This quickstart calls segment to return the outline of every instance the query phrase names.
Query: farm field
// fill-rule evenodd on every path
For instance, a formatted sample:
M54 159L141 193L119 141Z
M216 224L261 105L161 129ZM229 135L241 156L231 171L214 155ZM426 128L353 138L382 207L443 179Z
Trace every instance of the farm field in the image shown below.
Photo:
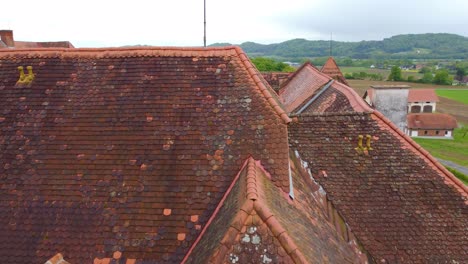
M416 142L426 149L434 156L443 159L452 161L462 166L468 167L468 133L463 137L464 132L460 129L456 129L454 133L454 140L425 139L421 138L413 138Z
M468 105L468 87L466 90L454 89L455 90L443 89L437 89L436 92L439 97L443 97L459 102L463 103Z
M375 69L363 67L340 67L341 70L343 74L357 72L357 73L361 72L365 72L369 74L379 74L383 76L383 77L385 81L390 73L390 69L379 69L373 68ZM423 77L423 74L419 73L418 71L412 70L407 70L409 71L402 70L402 75L404 78L408 78L408 76L414 76L415 79L419 79Z

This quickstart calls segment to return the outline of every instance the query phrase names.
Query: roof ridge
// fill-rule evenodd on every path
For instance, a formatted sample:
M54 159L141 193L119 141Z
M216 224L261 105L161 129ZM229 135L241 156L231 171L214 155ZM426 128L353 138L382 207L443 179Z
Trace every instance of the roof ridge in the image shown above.
M235 50L236 50L237 54L246 68L248 73L259 89L261 93L265 98L273 109L280 117L284 122L286 124L292 121L291 120L281 104L277 102L280 100L274 99L276 95L271 92L265 85L261 80L261 75L256 69L248 58L244 51L238 46L234 46Z
M197 55L209 57L230 52L234 55L236 50L234 46L212 47L208 48L198 47L168 47L116 47L94 48L34 48L0 49L0 57L9 57L21 55L26 55L29 57L42 57L40 56L49 57L67 57L71 56L84 57L132 57L155 56L177 56L175 55L184 56L192 56Z
M256 171L262 171L266 180L270 180L267 178L268 173L263 167L260 162L255 160L250 156L243 167L247 167L247 172L245 177L246 191L246 195L247 199L243 202L234 218L229 225L228 231L225 234L220 243L220 248L215 257L221 257L225 255L235 240L237 235L241 232L242 226L249 225L253 225L255 221L252 216L254 212L266 225L274 237L278 240L280 245L293 260L297 263L307 263L306 259L287 231L282 225L266 204L265 198L263 194L263 184L259 177L263 177Z
M387 118L383 114L378 111L374 111L373 114L382 121L386 124L395 132L399 135L408 143L409 143L420 156L427 159L438 169L442 172L446 179L453 183L457 190L460 191L463 196L468 197L468 187L466 186L449 171L436 160L428 151L423 148L413 140L407 135L405 134L398 128Z
M337 89L340 91L350 100L351 106L354 110L359 110L355 108L355 106L359 106L360 107L362 111L373 111L373 110L352 88L347 85L344 84L339 82L335 82L334 84L339 85L337 86L343 89Z

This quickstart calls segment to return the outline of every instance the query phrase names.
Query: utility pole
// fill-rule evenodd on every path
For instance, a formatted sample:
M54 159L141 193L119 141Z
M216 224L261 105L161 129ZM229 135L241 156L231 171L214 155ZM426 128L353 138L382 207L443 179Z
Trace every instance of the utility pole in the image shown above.
M204 47L206 47L206 0L204 0Z
M330 40L330 57L332 57L332 33L331 31Z

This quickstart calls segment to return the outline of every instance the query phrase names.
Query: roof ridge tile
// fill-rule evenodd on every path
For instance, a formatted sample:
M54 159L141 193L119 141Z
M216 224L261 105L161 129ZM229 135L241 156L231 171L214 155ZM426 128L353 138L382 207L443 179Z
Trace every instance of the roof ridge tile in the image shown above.
M261 76L259 72L256 71L256 69L248 58L247 56L241 48L235 45L235 49L242 62L246 68L251 78L255 82L261 93L267 100L269 104L273 109L281 118L285 124L291 122L291 120L286 112L283 108L277 101L272 102L267 98L274 97L274 96L265 85L261 80L259 76Z

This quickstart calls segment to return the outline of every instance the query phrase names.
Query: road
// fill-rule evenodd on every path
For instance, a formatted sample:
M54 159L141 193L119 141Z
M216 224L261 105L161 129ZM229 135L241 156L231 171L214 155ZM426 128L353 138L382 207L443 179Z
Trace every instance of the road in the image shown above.
M444 165L452 168L466 175L468 175L468 168L463 166L461 166L453 162L445 160L439 159L437 159L438 161Z

